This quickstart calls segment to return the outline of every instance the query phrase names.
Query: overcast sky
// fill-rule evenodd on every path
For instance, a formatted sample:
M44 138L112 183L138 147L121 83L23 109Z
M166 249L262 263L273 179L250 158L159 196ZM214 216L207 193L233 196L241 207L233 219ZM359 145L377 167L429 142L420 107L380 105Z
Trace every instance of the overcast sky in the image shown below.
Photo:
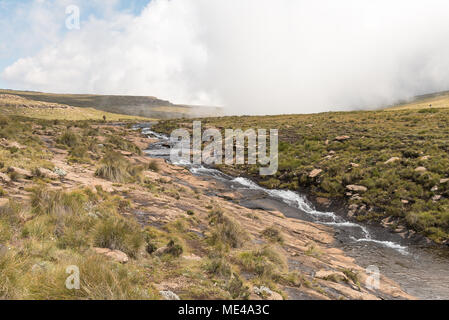
M0 0L0 87L66 93L83 93L153 95L177 103L225 106L229 113L251 114L301 113L376 107L421 94L449 89L449 0L376 0L170 0L23 0ZM81 29L69 31L65 26L67 5L79 5L81 16Z

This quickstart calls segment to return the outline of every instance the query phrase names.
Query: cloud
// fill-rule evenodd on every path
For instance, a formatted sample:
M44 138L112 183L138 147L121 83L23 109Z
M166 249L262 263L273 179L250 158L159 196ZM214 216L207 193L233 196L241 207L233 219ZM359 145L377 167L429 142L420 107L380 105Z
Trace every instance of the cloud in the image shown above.
M373 107L386 104L418 94L449 89L449 41L448 2L443 0L417 1L404 1L320 0L316 1L266 0L152 0L138 16L121 13L108 6L110 13L100 18L91 17L83 22L81 30L65 33L56 40L50 42L39 53L18 60L3 71L2 78L11 86L23 89L64 92L153 95L179 103L211 105L224 105L230 113L252 114L300 113Z

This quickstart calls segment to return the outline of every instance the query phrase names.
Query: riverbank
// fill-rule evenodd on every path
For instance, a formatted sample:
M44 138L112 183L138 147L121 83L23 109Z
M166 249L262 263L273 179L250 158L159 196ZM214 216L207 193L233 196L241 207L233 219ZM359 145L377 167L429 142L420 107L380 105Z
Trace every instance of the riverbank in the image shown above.
M1 148L1 179L2 189L0 226L1 230L0 297L11 299L159 299L167 298L200 299L406 299L413 298L381 272L379 289L366 287L367 271L335 245L334 230L329 226L287 217L277 209L251 208L238 202L246 200L245 191L229 192L228 187L219 182L193 175L189 170L144 155L141 151L154 141L131 127L97 122L59 122L15 118L2 122L1 133L4 137ZM81 290L71 291L65 287L66 269L70 265L79 266L81 273Z
M449 242L449 179L447 168L449 164L448 149L449 134L446 129L449 117L445 109L410 109L406 110L394 110L345 112L299 115L225 117L200 119L204 128L233 129L279 129L279 170L275 176L260 177L258 166L221 166L220 170L250 177L264 187L272 189L306 190L311 199L321 205L335 201L344 204L344 212L349 220L361 222L376 222L406 238L422 237L424 241L433 241L443 245ZM184 120L162 121L154 129L167 134L177 128L191 129L192 123Z
M334 228L335 246L343 249L345 254L356 259L358 264L366 267L372 265L378 266L387 276L397 281L412 294L423 299L447 299L449 291L449 279L445 270L449 260L449 256L446 248L437 246L418 236L406 237L399 233L391 232L383 226L375 222L365 223L368 221L357 223L346 221L345 206L338 207L333 203L334 211L328 205L324 207L315 206L308 201L308 197L288 190L266 189L243 177L233 178L232 174L239 176L238 171L225 170L231 175L224 174L214 169L194 166L187 166L194 173L201 176L208 176L221 181L229 181L238 183L240 190L243 188L250 198L239 202L244 206L250 204L251 208L264 208L275 207L287 217L308 221L314 221L324 224L329 224ZM155 135L164 142L155 143L147 152L158 157L168 158L170 143L159 134ZM251 194L254 190L258 192L262 191L265 196L253 198Z

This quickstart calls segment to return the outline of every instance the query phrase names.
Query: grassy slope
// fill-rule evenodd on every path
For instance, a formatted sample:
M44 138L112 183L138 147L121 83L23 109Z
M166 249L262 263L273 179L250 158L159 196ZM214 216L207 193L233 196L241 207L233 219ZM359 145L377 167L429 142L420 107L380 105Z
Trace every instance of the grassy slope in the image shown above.
M187 117L194 115L208 114L211 115L217 113L217 109L213 108L176 105L164 100L148 96L91 95L83 94L58 94L24 91L0 90L0 94L10 94L20 96L32 100L62 104L84 108L91 108L112 113L124 114L126 115L165 119Z
M72 107L65 105L32 100L13 95L6 95L0 94L0 109L4 115L11 115L20 116L38 119L55 120L72 120L76 121L85 120L103 120L105 116L107 121L124 121L128 120L143 121L148 120L148 118L118 114L98 110L91 108L86 108Z
M143 171L158 171L158 165L153 163L132 163L117 151L131 152L136 156L142 153L140 149L123 137L129 129L100 127L95 122L53 121L0 116L0 138L19 143L21 148L0 146L0 172L11 177L12 183L1 182L0 199L10 198L9 204L0 206L0 299L162 299L154 284L168 281L175 284L181 278L188 278L189 284L180 297L187 299L243 299L249 296L249 289L239 274L241 267L257 273L254 280L277 288L276 283L302 286L298 273L287 271L283 254L266 245L257 250L239 223L207 201L207 214L201 218L198 212L191 210L179 215L175 221L163 223L162 227L142 226L130 214L138 203L129 200L129 194L138 189L152 194L161 202L159 193L173 197L172 201L186 196L187 189L174 186L170 181L158 182L144 176ZM124 191L104 192L100 184L94 188L82 187L66 192L53 186L60 179L52 180L39 173L40 168L54 170L53 155L41 139L42 135L51 140L50 144L68 151L68 162L88 166L97 164L96 177L111 181L119 190L123 186ZM66 267L72 265L79 266L81 276L81 290L69 290L65 289ZM94 253L92 246L125 252L131 258L127 264L121 264ZM8 172L8 166L19 165L33 171L33 179ZM188 255L198 251L207 256L199 261L182 258L182 254ZM202 238L192 232L190 228L199 228L210 236ZM25 185L23 194L18 198L18 184ZM308 287L314 288L313 284L305 282ZM163 252L154 251L164 248Z
M409 102L399 104L391 108L391 110L414 109L420 109L429 108L430 105L432 105L432 108L449 108L449 92L442 92L436 93L416 97L415 99Z
M278 128L280 137L279 170L275 177L260 178L257 167L238 167L237 172L251 175L267 187L273 188L306 189L312 196L342 199L349 205L354 204L358 208L355 216L360 220L378 220L388 217L394 217L395 225L404 224L438 242L449 240L449 183L441 183L441 180L449 177L449 133L447 129L449 122L448 109L406 109L398 110L359 112L342 112L307 115L295 115L252 117L231 117L202 119L204 126L210 125L222 128ZM360 193L359 197L348 193L346 185L361 185L368 188L368 192ZM159 130L167 132L186 122L168 121L157 126ZM310 178L309 174L314 169L323 169L322 173L316 178ZM335 141L336 136L349 135L349 140L342 142ZM392 157L397 157L401 160L388 164L384 163ZM426 167L426 172L414 171L419 167Z

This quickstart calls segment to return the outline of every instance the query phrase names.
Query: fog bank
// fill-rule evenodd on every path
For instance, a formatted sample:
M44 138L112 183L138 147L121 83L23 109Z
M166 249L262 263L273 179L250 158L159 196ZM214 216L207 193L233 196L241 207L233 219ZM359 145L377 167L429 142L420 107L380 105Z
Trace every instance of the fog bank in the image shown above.
M321 0L315 1L293 0L154 0L137 16L116 12L99 19L92 18L81 25L81 29L62 34L36 54L16 61L2 72L2 78L12 88L64 93L82 93L152 95L175 103L224 106L229 114L262 114L301 113L368 108L384 105L419 94L449 89L449 2L441 0L420 1L416 0L379 1L357 0Z

